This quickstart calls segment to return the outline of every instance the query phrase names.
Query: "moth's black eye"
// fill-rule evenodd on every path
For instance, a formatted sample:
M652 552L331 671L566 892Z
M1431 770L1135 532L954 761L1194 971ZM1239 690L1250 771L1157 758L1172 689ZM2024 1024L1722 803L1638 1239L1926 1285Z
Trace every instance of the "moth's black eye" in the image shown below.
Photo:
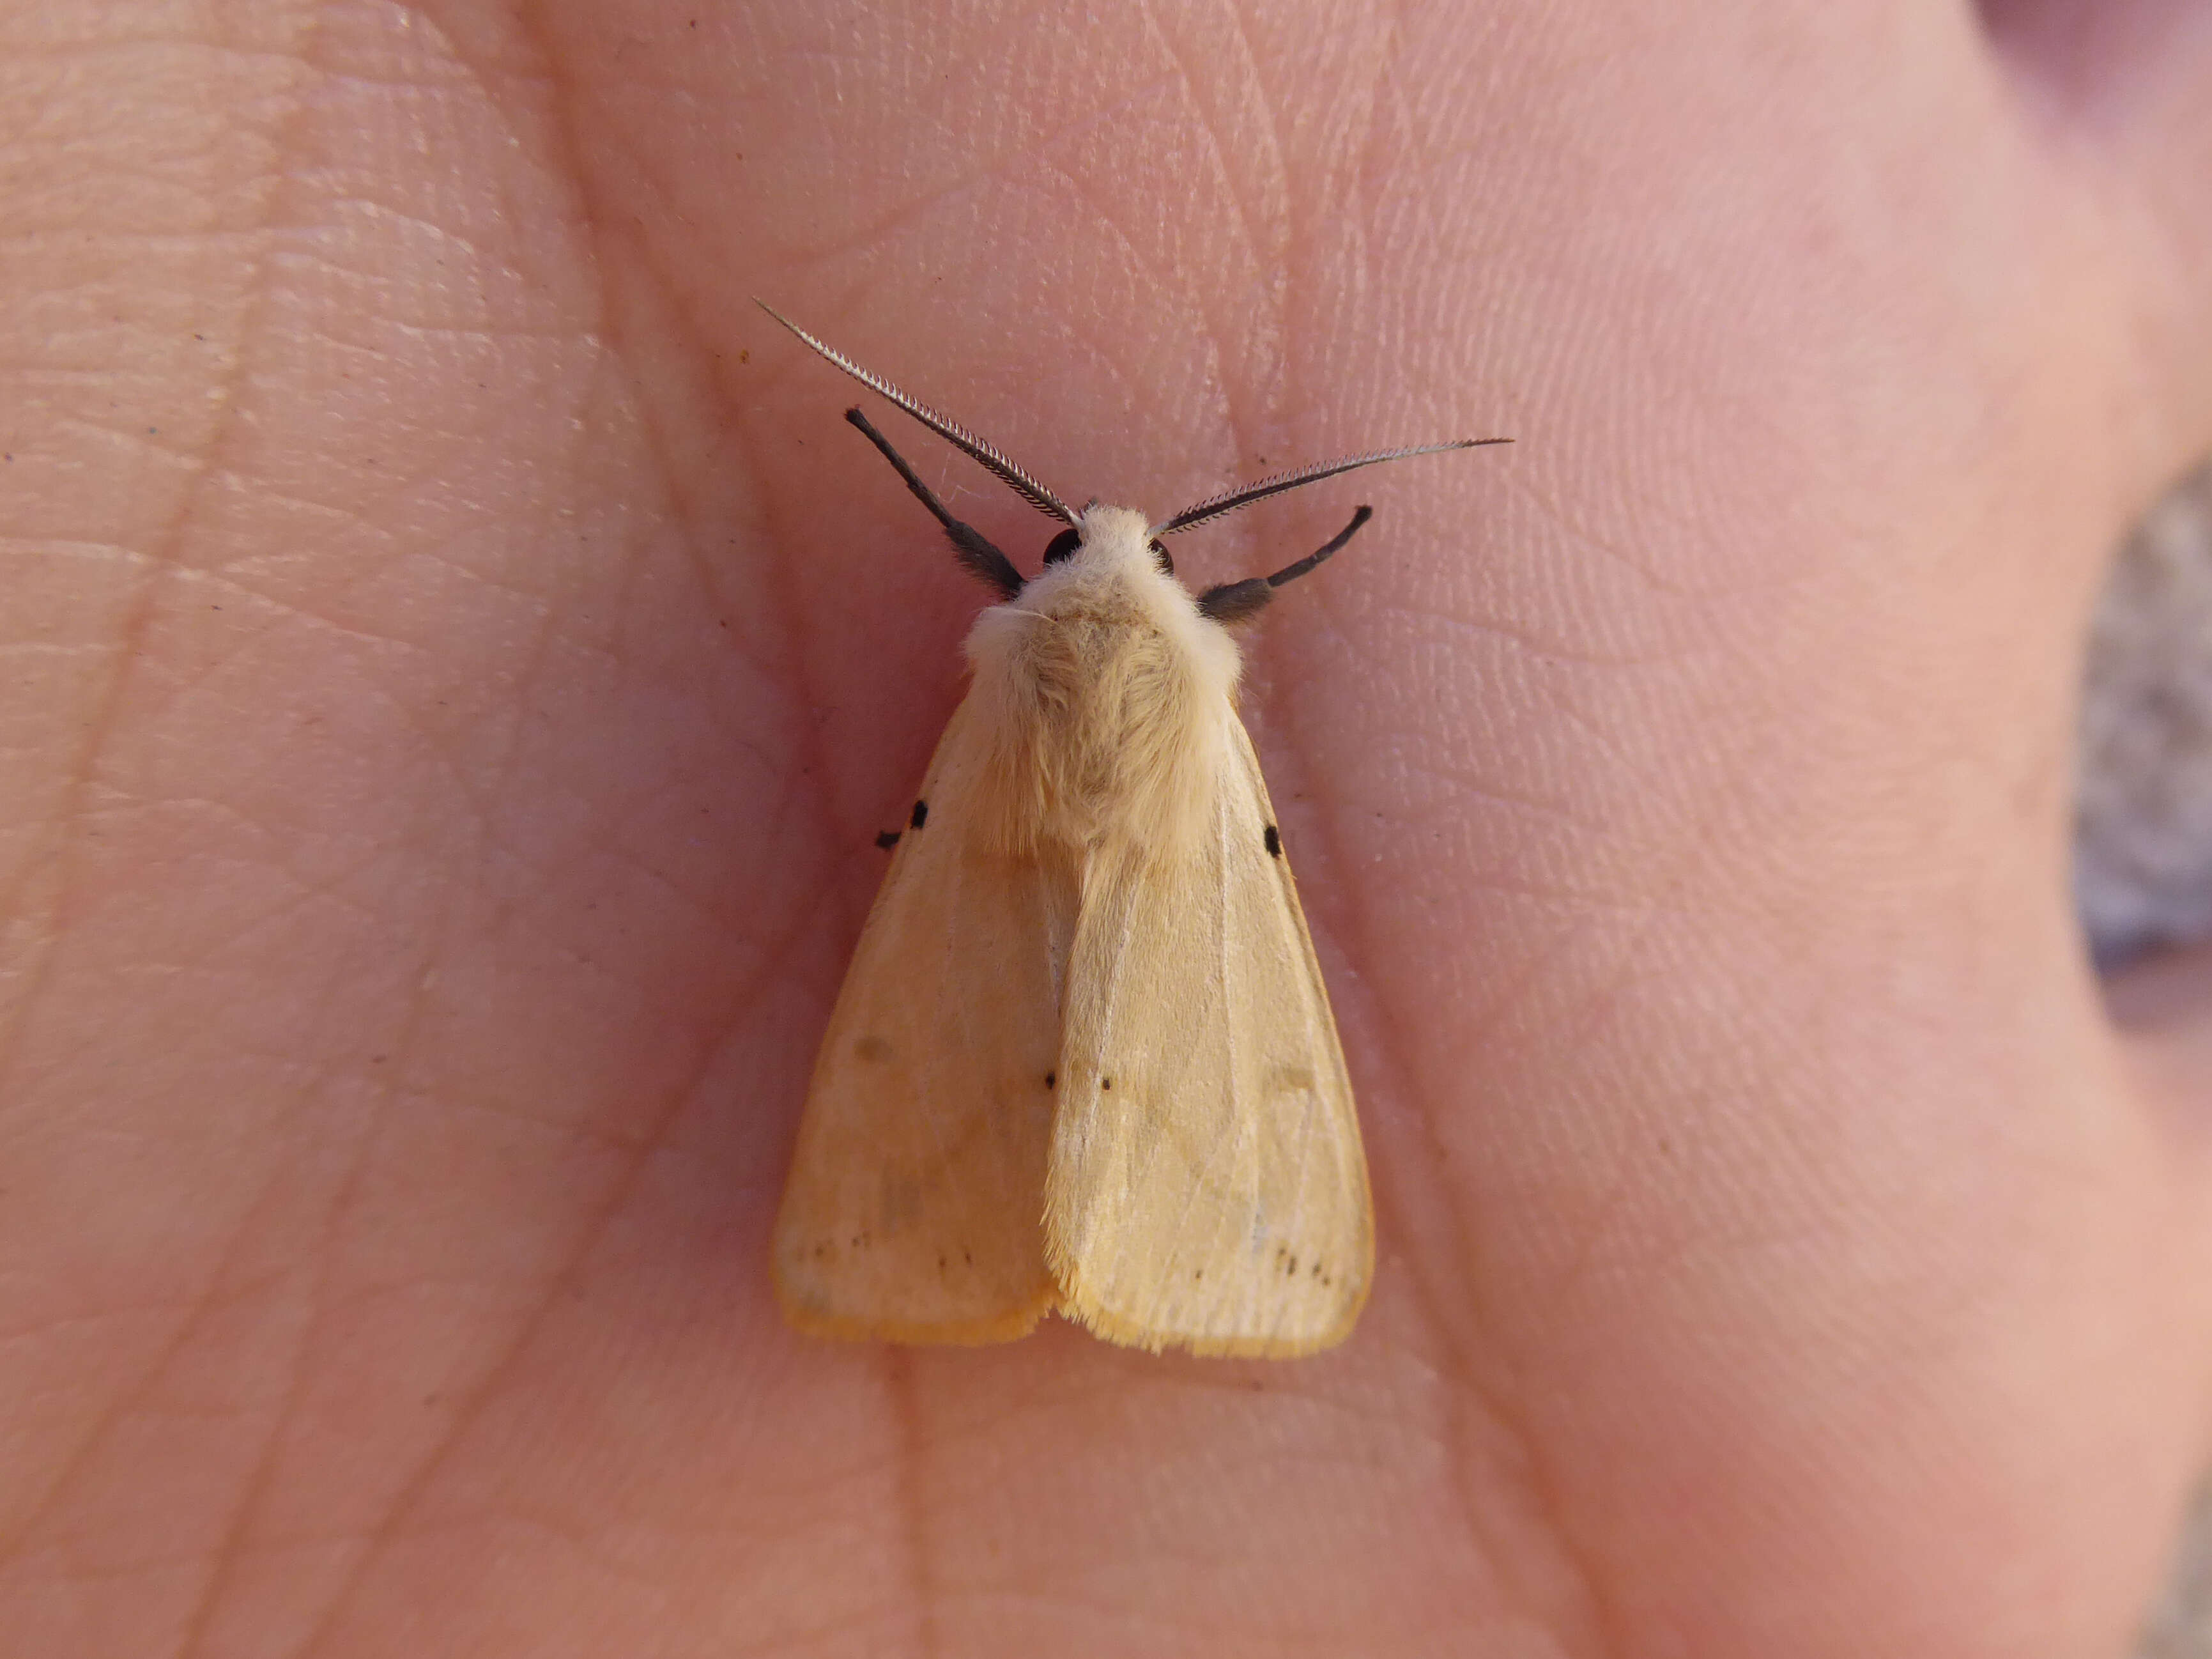
M1168 550L1161 541L1155 539L1151 544L1151 550L1162 573L1172 575L1176 568Z
M1080 544L1081 536L1079 528L1072 526L1056 535L1048 547L1043 556L1043 562L1048 566L1070 557Z

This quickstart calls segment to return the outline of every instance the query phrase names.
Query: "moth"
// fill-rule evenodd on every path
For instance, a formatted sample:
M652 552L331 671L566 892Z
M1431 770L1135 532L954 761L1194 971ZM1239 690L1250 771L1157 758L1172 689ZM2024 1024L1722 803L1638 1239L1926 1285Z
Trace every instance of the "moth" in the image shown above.
M978 1344L1018 1338L1054 1310L1113 1343L1210 1355L1301 1356L1347 1336L1368 1295L1374 1264L1372 1206L1353 1097L1326 991L1256 757L1235 708L1241 657L1231 630L1341 549L1372 515L1364 504L1334 538L1275 574L1188 592L1162 539L1286 490L1377 463L1504 440L1474 440L1379 452L1304 467L1212 496L1163 520L1096 501L1077 511L988 444L771 311L806 346L972 458L1060 526L1032 579L944 505L857 407L846 413L945 530L958 562L997 593L965 641L972 682L939 741L893 853L819 1048L774 1237L774 1282L788 1322L808 1334L917 1343Z

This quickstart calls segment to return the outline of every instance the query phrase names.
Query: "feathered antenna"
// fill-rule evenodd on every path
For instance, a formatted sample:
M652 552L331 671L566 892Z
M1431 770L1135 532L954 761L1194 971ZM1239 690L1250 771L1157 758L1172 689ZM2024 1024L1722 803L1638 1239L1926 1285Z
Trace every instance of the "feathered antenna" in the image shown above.
M907 394L880 376L863 368L791 321L757 298L762 309L829 362L895 404L986 467L1039 511L1072 526L1078 522L1078 515L1058 497L995 448L955 422Z
M1235 487L1186 508L1152 530L1156 537L1193 527L1267 497L1325 478L1382 463L1426 454L1511 442L1510 438L1486 438L1398 448L1303 466L1249 485Z

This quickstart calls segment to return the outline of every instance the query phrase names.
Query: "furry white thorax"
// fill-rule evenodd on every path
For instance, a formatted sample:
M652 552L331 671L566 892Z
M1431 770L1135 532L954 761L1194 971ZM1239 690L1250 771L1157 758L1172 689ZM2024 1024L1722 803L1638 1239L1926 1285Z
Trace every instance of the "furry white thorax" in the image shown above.
M1093 503L1079 515L1078 549L977 619L964 647L975 673L970 697L989 737L989 760L976 805L979 821L1006 854L1030 857L1053 845L1078 855L1103 842L1127 838L1161 858L1185 856L1212 817L1224 765L1241 660L1228 629L1200 614L1191 594L1154 561L1149 520L1133 509Z

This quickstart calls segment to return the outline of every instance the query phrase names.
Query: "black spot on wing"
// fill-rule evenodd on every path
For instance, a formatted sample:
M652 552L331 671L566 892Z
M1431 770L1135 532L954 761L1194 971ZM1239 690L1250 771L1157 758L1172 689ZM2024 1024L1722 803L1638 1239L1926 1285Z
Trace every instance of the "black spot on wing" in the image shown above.
M1266 849L1271 857L1279 858L1282 855L1281 838L1277 825L1271 823L1266 826L1263 838Z
M909 827L918 831L924 827L927 819L928 809L926 800L917 799L910 813Z
M878 849L888 851L895 848L902 838L902 832L897 830L879 832L874 841Z

